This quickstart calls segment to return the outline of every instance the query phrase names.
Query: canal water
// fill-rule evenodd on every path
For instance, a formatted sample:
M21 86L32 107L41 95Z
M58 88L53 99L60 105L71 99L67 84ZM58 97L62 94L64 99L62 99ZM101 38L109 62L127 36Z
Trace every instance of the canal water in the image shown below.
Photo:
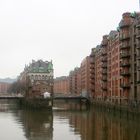
M84 107L82 108L78 105L74 103L70 102L58 102L54 103L54 107L52 112L48 112L45 110L31 110L23 109L17 105L18 101L4 100L0 100L0 140L140 140L140 121L139 117L134 116L128 117L125 114L123 115L106 111L92 107L88 111Z

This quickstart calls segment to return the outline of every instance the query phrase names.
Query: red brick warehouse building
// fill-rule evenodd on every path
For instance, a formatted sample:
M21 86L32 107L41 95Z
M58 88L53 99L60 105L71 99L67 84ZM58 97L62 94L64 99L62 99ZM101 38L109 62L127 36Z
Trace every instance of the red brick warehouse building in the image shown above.
M54 81L54 93L61 94L68 94L70 91L69 77L67 76L63 76L61 77L55 78Z
M9 89L11 84L10 83L0 82L0 93L7 93L8 92L8 88Z
M75 94L79 93L89 95L87 96L93 97L94 100L98 101L107 102L113 104L123 104L127 105L133 103L140 103L140 93L139 95L140 89L140 13L135 13L137 12L131 13L127 12L123 14L119 24L117 30L110 31L109 35L104 35L100 45L97 45L97 47L92 49L91 54L82 60L80 68L76 69L70 73L69 78L70 93L74 93ZM77 72L79 75L79 81L78 83ZM78 91L77 93L77 89L79 89ZM79 92L80 90L81 88L81 92Z

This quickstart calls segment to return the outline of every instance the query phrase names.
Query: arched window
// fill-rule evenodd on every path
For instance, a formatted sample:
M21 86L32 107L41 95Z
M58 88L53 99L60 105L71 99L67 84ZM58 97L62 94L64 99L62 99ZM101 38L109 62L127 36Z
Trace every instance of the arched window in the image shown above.
M32 74L31 76L31 80L34 80L34 76Z
M39 75L38 78L38 80L41 80L41 75Z
M46 80L48 80L48 76L46 74L45 79Z
M35 75L35 80L38 80L38 75Z
M42 80L45 80L45 76L43 74L42 76Z

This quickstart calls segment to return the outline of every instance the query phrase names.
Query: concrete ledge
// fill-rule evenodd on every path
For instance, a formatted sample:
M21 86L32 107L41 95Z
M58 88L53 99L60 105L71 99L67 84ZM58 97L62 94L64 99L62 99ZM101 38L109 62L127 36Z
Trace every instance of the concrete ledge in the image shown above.
M92 101L92 104L95 106L100 107L109 111L115 111L124 112L131 113L135 114L140 115L140 107L134 107L125 105L121 105L117 104L118 105L107 103L96 101Z

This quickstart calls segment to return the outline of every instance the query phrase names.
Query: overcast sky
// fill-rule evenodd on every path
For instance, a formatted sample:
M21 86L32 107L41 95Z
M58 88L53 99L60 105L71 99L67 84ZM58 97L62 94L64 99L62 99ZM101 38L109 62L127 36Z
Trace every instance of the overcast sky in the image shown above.
M139 10L139 0L0 0L0 78L11 77L15 77L23 71L25 64L29 64L33 59L53 60L54 68L54 76L68 75L69 71L80 65L81 61L88 55L90 54L92 48L99 44L104 34L108 34L112 30L116 29L120 20L122 16L122 13L128 11L133 12Z

